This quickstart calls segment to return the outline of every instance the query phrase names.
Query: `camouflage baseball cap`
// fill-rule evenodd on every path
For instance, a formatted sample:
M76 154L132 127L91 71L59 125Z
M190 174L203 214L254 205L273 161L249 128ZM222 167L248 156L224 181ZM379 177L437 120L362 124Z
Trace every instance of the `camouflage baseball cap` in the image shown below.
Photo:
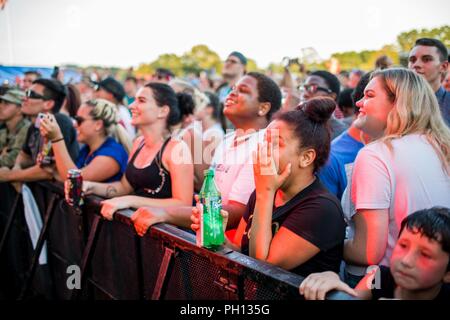
M25 97L25 93L22 91L18 89L8 89L5 94L0 96L0 100L4 100L4 101L18 105L21 105Z

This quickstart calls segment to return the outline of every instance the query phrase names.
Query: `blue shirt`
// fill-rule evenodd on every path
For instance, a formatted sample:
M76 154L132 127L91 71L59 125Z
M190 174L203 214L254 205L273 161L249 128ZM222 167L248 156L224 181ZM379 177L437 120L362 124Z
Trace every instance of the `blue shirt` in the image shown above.
M356 140L348 134L348 130L345 130L342 134L335 138L331 144L330 156L326 164L318 171L318 177L328 190L340 199L347 185L347 179L345 169L345 165L349 163L353 163L360 149L364 148L364 144Z
M349 135L348 130L346 130L332 141L331 146L331 152L335 153L336 155L344 165L348 163L353 163L360 149L364 147L363 143L354 139L354 138Z
M449 126L450 128L450 92L446 91L442 86L435 92L442 114L444 119L448 127Z
M102 145L96 150L91 154L88 146L86 145L83 146L80 151L77 159L76 164L78 168L82 168L89 164L96 156L105 156L113 158L119 165L120 170L117 174L102 182L110 182L119 181L126 169L128 159L128 155L126 151L123 146L110 137L108 137Z
M220 102L223 103L224 103L227 97L232 90L232 88L228 85L226 85L219 89L218 93L217 94Z

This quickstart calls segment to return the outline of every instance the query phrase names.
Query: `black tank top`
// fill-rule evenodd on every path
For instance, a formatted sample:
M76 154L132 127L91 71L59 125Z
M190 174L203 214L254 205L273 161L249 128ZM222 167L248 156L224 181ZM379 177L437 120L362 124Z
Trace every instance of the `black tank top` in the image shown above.
M134 164L135 159L144 146L144 141L138 148L129 162L125 173L128 181L133 188L135 195L145 197L163 199L172 197L171 179L170 174L164 166L162 162L162 157L165 147L170 140L170 136L163 144L161 148L150 165L144 168L136 168Z

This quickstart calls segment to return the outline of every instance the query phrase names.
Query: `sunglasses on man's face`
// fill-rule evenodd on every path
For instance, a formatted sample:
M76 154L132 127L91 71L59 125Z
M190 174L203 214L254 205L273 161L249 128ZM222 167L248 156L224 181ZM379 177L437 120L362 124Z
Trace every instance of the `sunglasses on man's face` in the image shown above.
M30 99L37 99L48 100L48 98L47 98L43 95L39 94L34 91L30 90L27 90L26 93L26 97Z
M308 92L309 94L313 94L317 92L318 91L322 91L326 92L330 94L334 92L333 91L327 88L314 84L308 84L300 86L300 90Z

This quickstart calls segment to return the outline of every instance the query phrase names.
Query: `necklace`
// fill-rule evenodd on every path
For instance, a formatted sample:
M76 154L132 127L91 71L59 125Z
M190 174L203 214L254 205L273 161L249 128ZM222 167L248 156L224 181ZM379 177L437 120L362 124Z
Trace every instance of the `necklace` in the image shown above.
M161 163L160 163L162 160L162 151L165 145L164 143L163 145L159 151L155 159L155 162L159 169L159 175L161 178L161 182L159 186L156 189L144 188L144 191L152 195L158 194L162 189L165 183L166 179L166 175L165 171L162 167Z

